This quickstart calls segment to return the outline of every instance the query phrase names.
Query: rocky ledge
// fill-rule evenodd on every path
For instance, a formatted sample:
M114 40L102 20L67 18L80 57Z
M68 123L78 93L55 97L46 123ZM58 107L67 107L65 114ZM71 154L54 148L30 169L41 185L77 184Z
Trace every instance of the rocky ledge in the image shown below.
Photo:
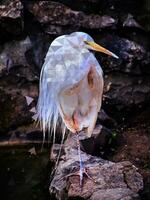
M128 161L120 162L116 163L105 160L99 157L93 156L81 150L81 155L88 174L93 179L91 179L86 176L83 177L83 185L82 189L80 185L79 168L79 163L77 147L76 139L77 139L76 135L70 135L64 144L61 151L60 160L53 177L50 186L50 193L55 195L57 199L78 199L101 200L107 199L112 200L132 200L139 199L138 193L143 187L143 181L142 177L139 173L137 168ZM50 159L56 164L60 148L60 145L54 144L52 148ZM93 137L96 141L101 133L101 129L95 129ZM81 141L81 145L84 141L84 145L89 146L90 143L85 144L83 133L81 133L80 135Z

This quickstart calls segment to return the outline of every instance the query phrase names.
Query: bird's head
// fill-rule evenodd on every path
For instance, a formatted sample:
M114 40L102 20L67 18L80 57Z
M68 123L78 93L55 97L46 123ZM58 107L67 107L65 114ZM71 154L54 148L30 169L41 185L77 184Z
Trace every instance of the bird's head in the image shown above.
M118 56L113 53L100 45L94 42L93 38L89 35L87 33L81 32L73 32L72 34L66 35L61 36L57 38L52 42L51 46L58 46L58 42L60 46L60 44L67 49L70 47L75 48L79 50L86 49L95 51L104 53L108 55L113 57L118 58Z

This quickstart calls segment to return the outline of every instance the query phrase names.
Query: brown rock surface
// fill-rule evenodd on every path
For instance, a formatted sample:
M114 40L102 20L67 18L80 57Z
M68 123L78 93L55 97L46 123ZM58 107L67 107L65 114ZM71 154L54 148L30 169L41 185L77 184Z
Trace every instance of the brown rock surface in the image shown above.
M84 176L84 180L82 192L79 183L79 166L77 150L76 145L76 136L72 135L64 144L62 152L58 166L50 185L50 192L55 194L57 199L63 199L76 198L76 199L80 198L92 200L97 200L102 199L100 200L108 199L112 200L135 199L139 199L138 193L143 187L143 183L142 176L138 172L136 167L129 162L123 162L115 163L101 159L100 157L95 157L85 153L86 152L81 152L82 154L83 161L86 167L88 173L96 182L96 183L92 180ZM51 155L51 159L56 161L56 158L58 154L58 149L61 147L55 144L52 149Z
M0 29L1 37L0 37L3 41L3 34L14 35L18 36L22 33L23 29L23 25L22 14L23 7L21 1L19 0L16 0L12 1L7 1L1 4L0 7Z

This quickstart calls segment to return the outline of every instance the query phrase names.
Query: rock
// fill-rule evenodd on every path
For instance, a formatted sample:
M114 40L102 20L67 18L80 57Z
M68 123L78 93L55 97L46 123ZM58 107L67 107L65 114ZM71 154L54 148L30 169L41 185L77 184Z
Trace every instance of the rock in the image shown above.
M150 120L143 120L144 115L146 118L150 116L150 110L148 109L147 108L145 115L143 112L141 116L138 116L137 123L136 121L136 126L132 124L131 123L132 127L128 128L125 129L122 134L123 139L123 143L119 145L119 148L115 155L114 153L113 160L115 162L119 162L125 160L129 160L135 165L138 167L139 171L143 177L144 181L144 190L140 192L141 199L147 200L150 199L149 187L150 185L150 168L149 164L150 156L149 158L150 147L149 143L150 139ZM146 124L144 123L147 122ZM133 186L134 188L134 183Z
M89 15L85 14L84 12L72 10L68 7L60 3L49 1L40 1L38 2L33 2L26 5L28 9L42 25L46 32L50 34L63 34L68 33L79 30L80 28L97 29L109 27L110 28L116 25L116 23L117 23L115 19L109 16L105 15L103 16L91 14ZM71 29L68 28L71 26Z
M8 43L5 44L0 54L0 72L4 70L9 72L10 69L15 66L29 66L29 65L26 59L26 55L25 55L27 51L31 48L31 42L28 36L24 40L18 41L12 41Z
M141 112L144 108L146 104L148 104L149 100L150 84L148 77L144 76L137 76L129 75L121 73L114 73L114 74L107 76L105 80L105 85L109 82L111 82L110 90L109 91L105 93L107 97L105 99L103 104L105 109L107 113L114 118L119 122L123 122L125 120L129 120L136 115L135 113Z
M12 95L2 90L0 90L0 106L1 104L0 110L1 114L0 116L0 120L1 134L9 130L10 128L13 129L22 124L27 123L30 121L30 114L31 113L27 112L27 108L26 104L25 99L21 94L17 94L17 93L13 91L10 92L14 94Z
M103 158L109 157L108 156L111 151L111 145L109 145L110 140L112 140L112 134L111 130L101 125L96 125L96 126L91 137L90 138L86 138L81 140L81 149L87 153L94 156L100 156Z
M127 189L118 188L116 189L112 189L100 190L94 193L90 199L91 200L102 200L107 199L114 200L118 199L116 200L139 200L139 199L138 195L133 193L130 189L126 188Z
M125 27L129 27L142 29L141 25L134 19L133 15L129 14L126 16L126 18L123 23L124 28Z
M97 43L101 44L115 53L119 56L119 59L110 58L106 57L100 58L101 55L97 54L98 59L100 59L102 64L103 70L104 68L105 73L118 72L122 72L126 74L132 74L138 75L143 73L143 68L150 63L149 54L143 46L135 42L124 38L120 38L120 37L108 34L101 39L97 41L99 42ZM148 74L150 72L148 68L147 69ZM147 63L144 62L147 61Z
M144 29L145 30L149 33L150 29L150 15L146 13L145 13L141 16L139 16L139 20L140 24ZM146 8L148 8L147 6ZM147 2L148 2L148 1L147 0ZM148 10L148 12L149 12L149 11Z
M44 62L44 59L47 53L49 47L54 38L53 37L48 35L39 34L35 33L37 34L34 34L30 36L31 46L32 46L26 53L26 58L29 64L30 65L35 67L40 73L39 68L41 71L41 68Z
M20 1L18 0L16 0L12 2L10 1L8 1L7 5L1 5L0 8L0 18L6 17L15 19L20 17L21 16L21 12L22 6Z
M104 89L104 96L105 96L103 105L104 110L113 118L118 122L123 122L124 117L129 120L133 117L135 113L141 112L141 110L149 103L150 82L147 75L150 73L150 68L148 67L150 62L149 55L150 53L145 49L147 48L144 44L142 45L130 40L113 36L109 34L97 42L101 44L109 49L114 52L119 56L118 60L110 58L104 56L100 58L99 54L96 55L99 60L101 60L101 65L104 71L105 77L105 87L109 86L109 89ZM109 45L108 43L109 40Z
M81 11L89 13L93 13L94 11L98 13L100 8L102 9L101 1L100 3L99 0L76 0L76 3L73 2L73 0L57 0L57 2L62 3L66 6L70 7L73 10Z
M33 121L31 117L35 114L30 112L31 107L32 108L33 104L29 105L30 106L27 105L25 96L29 96L33 98L34 98L34 107L36 104L35 98L36 99L38 95L38 84L36 83L37 79L30 69L20 66L20 68L18 67L13 67L10 71L9 73L2 73L0 77L0 110L1 114L0 117L0 121L1 133L5 133L5 135L8 131L13 130L20 126L24 124L29 124Z
M5 34L14 35L18 36L19 35L22 33L23 29L23 22L21 14L22 14L23 7L20 0L15 0L13 1L7 1L7 3L0 5L0 27L1 37L1 39L3 35L4 36L3 41L5 37Z
M31 123L27 125L23 126L25 125L18 127L15 131L17 136L17 140L20 140L21 141L20 144L27 144L31 143L34 144L41 144L41 148L42 147L43 141L43 132L41 130L40 126L37 126L37 123L36 125L34 120L33 123ZM44 142L46 144L51 141L47 141L47 135Z
M76 2L75 4L73 0L58 0L56 1L62 3L65 5L69 7L74 10L78 10L83 11L87 13L107 13L115 16L116 18L116 14L120 16L121 15L125 13L131 12L135 14L136 13L140 11L141 11L141 7L145 4L146 4L146 1L142 2L142 6L140 1L132 0L133 1L127 0L123 2L111 0L100 0L102 1L96 0L76 0ZM147 1L147 5L145 5L146 9L148 9L148 3Z
M2 133L0 136L0 147L9 146L20 146L29 144L33 144L38 145L39 143L39 147L42 148L43 142L43 133L40 128L40 127L35 124L36 123L32 121L32 124L31 122L25 125L23 124L22 126L21 124L12 131L13 130L8 131L8 133L4 135ZM44 146L46 146L48 143L50 146L51 142L52 141L49 141L47 136L47 134L44 142ZM35 153L33 152L35 151L31 152L29 153ZM31 149L29 150L33 150L35 149ZM21 118L23 118L22 115Z
M58 166L50 185L50 193L54 193L57 199L70 199L72 198L77 199L81 198L83 199L96 200L108 198L111 200L126 199L139 199L138 191L143 188L143 181L141 176L138 172L136 168L129 162L125 161L126 162L115 163L105 160L104 160L99 157L95 157L85 153L85 152L81 151L83 161L86 167L88 173L96 182L96 183L92 180L84 176L84 180L82 192L79 183L79 166L77 150L76 137L75 135L71 135L67 140L63 146L63 148ZM60 147L60 145L53 145L51 155L51 159L56 162L56 158ZM84 137L81 135L82 139Z
M106 127L110 127L108 128L115 127L117 126L117 123L114 119L107 115L107 114L102 108L98 114L98 119L97 120L99 124L100 122L100 124L105 126ZM107 99L107 96L106 97Z

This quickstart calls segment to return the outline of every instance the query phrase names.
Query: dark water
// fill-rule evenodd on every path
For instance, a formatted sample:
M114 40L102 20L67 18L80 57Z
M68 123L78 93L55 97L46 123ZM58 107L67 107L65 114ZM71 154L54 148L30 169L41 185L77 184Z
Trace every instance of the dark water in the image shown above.
M27 200L45 200L50 199L49 194L48 188L49 184L49 174L50 170L49 159L49 149L45 149L41 154L40 150L37 151L37 155L32 155L27 151L33 147L34 146L24 146L26 147L4 148L0 148L0 195L1 195L0 199L3 200L12 200L16 199Z

